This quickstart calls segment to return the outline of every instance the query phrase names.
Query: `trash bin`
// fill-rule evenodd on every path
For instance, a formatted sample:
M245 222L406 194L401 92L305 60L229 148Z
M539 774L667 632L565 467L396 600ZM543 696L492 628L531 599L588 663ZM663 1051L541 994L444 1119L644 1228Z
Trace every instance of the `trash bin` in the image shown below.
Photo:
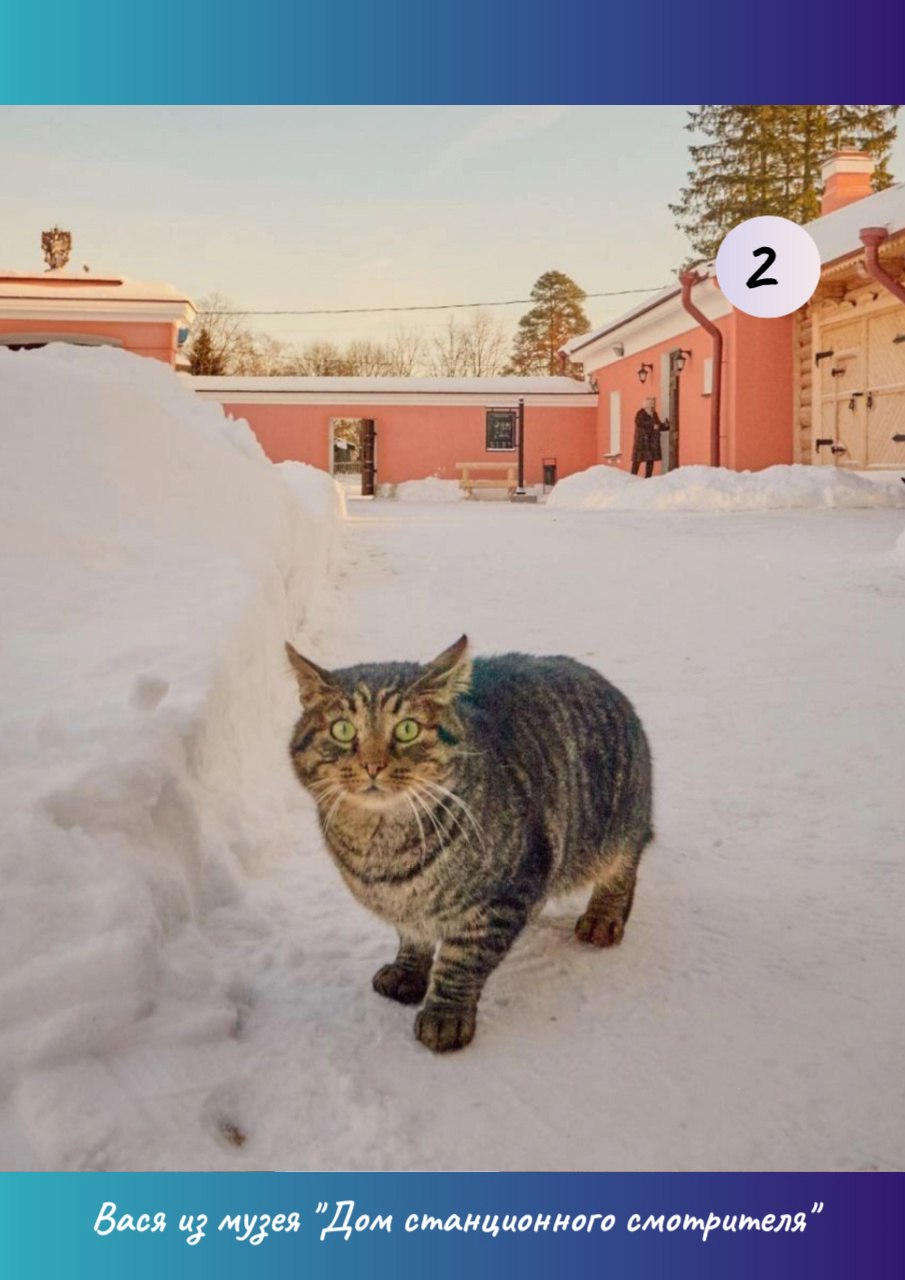
M543 487L545 492L555 486L557 477L557 460L555 457L549 458L544 457L542 461L543 469Z

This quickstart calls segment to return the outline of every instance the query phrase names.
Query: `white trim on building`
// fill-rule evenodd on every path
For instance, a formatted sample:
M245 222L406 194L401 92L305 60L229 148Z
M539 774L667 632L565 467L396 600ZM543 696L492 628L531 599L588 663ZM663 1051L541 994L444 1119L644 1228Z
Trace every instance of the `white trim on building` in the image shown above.
M62 271L49 271L39 275L0 269L0 314L5 319L25 319L52 318L53 322L102 322L115 320L133 323L163 323L190 324L196 313L194 304L169 284L133 281L123 277L99 276Z
M191 389L203 398L234 404L297 404L343 406L451 406L455 405L512 408L520 398L535 407L596 407L598 398L588 383L565 377L429 378L384 377L219 377L191 377Z
M653 346L681 335L697 327L697 323L682 306L681 287L676 285L649 300L624 316L601 329L574 339L564 348L571 360L581 363L586 371L598 370L643 352ZM708 274L694 287L693 296L695 304L710 319L717 320L731 313L732 306L719 289L713 274Z

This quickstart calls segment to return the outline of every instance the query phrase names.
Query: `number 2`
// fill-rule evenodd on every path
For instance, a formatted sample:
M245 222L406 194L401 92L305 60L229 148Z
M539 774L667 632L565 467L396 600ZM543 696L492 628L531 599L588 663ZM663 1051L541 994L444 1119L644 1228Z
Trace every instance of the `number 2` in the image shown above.
M749 278L746 282L748 289L767 285L778 285L778 281L774 278L761 278L763 273L771 267L776 258L776 252L769 247L763 246L753 251L753 256L757 257L761 255L765 255L765 260Z

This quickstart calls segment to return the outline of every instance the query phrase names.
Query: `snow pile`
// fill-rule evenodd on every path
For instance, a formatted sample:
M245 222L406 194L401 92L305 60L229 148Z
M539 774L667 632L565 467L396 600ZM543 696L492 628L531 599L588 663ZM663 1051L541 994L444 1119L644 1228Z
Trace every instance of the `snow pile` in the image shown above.
M456 480L445 480L434 477L428 477L424 479L402 482L396 486L395 496L398 501L414 503L441 503L461 501L466 496Z
M600 466L562 481L551 494L548 504L573 509L726 511L807 508L905 507L905 488L879 484L861 476L836 469L795 465L771 467L761 471L740 473L721 468L686 466L664 475L642 480Z
M103 1057L154 1043L203 1042L235 1033L243 988L235 959L215 941L217 913L242 904L247 878L285 850L286 741L294 709L282 642L296 630L331 553L324 527L338 525L332 481L307 467L273 468L247 427L193 396L163 364L111 350L57 346L30 353L0 352L4 461L0 476L0 570L3 578L0 867L6 913L0 937L0 1143L3 1167L21 1161L65 1167L105 1167L113 1115L136 1104L116 1101L112 1076L98 1076Z
M323 470L301 462L288 461L277 464L277 470L304 508L309 518L307 559L311 564L322 568L336 557L342 529L342 521L346 515L346 499L343 487Z
M607 505L628 486L637 483L637 478L629 472L607 465L597 465L559 480L547 497L546 505L574 509L588 509Z

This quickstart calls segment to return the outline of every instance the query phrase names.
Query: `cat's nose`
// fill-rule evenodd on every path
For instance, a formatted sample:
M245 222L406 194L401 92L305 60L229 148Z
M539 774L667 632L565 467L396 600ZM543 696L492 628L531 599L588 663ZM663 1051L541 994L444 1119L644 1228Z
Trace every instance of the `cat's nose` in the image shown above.
M371 778L376 778L377 775L386 768L386 763L382 762L373 762L366 765L366 770Z

